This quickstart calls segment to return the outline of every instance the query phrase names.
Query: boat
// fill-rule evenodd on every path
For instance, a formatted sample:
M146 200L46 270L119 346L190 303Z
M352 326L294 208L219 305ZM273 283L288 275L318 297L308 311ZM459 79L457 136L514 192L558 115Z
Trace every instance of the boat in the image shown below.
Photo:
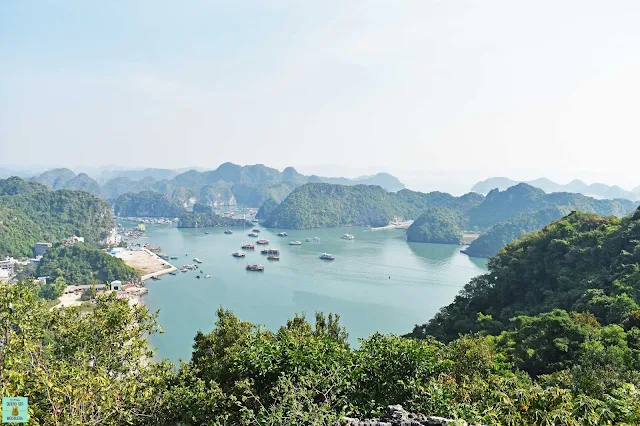
M156 276L152 276L151 279L157 281L157 280L161 280L160 278Z
M313 241L318 241L321 239L318 237L313 237Z
M209 274L208 274L203 277L205 278L209 278L213 277Z
M260 229L256 228L255 227L252 231L256 233L259 233L260 231Z
M205 231L204 234L209 234L209 232L207 231Z
M261 239L261 240L256 241L256 243L261 245L265 245L269 244L269 240L265 239Z
M248 250L253 250L255 249L255 245L253 244L245 244L240 248Z
M203 273L203 270L200 270L200 273Z
M249 233L248 236L252 237L256 237L260 236L256 233L252 232L253 233Z
M180 270L182 271L180 272L186 273L188 270L186 268L184 268Z
M278 236L283 237L287 236L287 233L285 232L281 232L277 234Z
M168 273L171 275L177 275L177 272L175 271Z
M269 260L280 260L280 257L277 255L270 255L266 258Z
M237 251L233 253L232 252L232 256L239 258L247 256L246 255L246 253L241 251Z
M307 242L311 242L314 240L310 237L309 237L304 240Z
M327 260L334 260L335 258L332 254L326 253L324 253L320 255L320 259Z
M347 240L353 240L355 239L354 235L346 233L344 234L343 234L341 238Z
M200 275L197 275L196 278L199 279L201 278Z
M296 240L297 241L290 241L289 245L302 245L302 243L301 242Z
M170 259L173 260L178 259L178 257L176 256L171 256Z
M264 271L264 267L263 265L253 264L251 265L247 265L246 268L247 271Z
M228 235L233 233L233 231L229 229L228 229L224 231L225 232L223 233Z
M278 255L280 254L280 250L278 249L263 249L262 251L261 249L261 254L266 255Z
M195 262L200 264L203 263L200 259L196 257L196 258L193 259Z

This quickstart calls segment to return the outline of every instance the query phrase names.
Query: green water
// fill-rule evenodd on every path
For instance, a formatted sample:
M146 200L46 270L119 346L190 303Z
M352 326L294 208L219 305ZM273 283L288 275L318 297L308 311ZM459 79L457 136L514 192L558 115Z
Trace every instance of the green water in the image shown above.
M180 229L164 226L148 226L145 240L153 246L161 246L165 253L180 257L170 262L179 267L197 257L203 261L198 271L163 276L161 281L147 281L149 292L144 301L151 310L160 309L159 321L165 333L150 339L160 359L166 357L173 361L190 359L193 338L198 329L209 332L214 326L216 309L220 306L232 310L242 319L277 329L297 312L306 312L311 319L316 311L339 313L349 333L352 344L376 331L402 334L410 331L415 323L423 323L433 316L440 307L451 302L456 294L469 279L486 271L486 261L469 258L459 252L461 246L411 243L405 241L404 230L370 232L355 228L341 228L300 231L288 231L288 237L277 237L278 230L262 230L259 237L271 240L270 247L281 249L280 261L269 261L258 251L245 250L247 258L235 259L230 254L256 239L246 236L250 229L234 229L233 235L224 235L222 229ZM265 264L265 272L245 271L247 263ZM319 255L326 250L337 258L333 261L320 260ZM347 232L356 235L353 241L341 240L340 236ZM302 240L303 246L289 246L291 240ZM305 237L320 237L319 242L305 242ZM196 275L212 274L210 279L195 279Z

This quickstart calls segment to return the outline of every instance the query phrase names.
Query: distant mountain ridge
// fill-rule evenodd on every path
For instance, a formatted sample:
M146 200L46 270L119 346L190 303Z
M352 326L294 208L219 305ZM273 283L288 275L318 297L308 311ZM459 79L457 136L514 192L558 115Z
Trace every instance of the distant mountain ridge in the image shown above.
M72 170L65 168L52 169L30 179L54 189L69 189L84 190L104 199L113 200L124 194L151 191L156 192L186 207L190 207L197 201L212 206L239 204L257 206L270 199L280 202L296 188L309 182L339 183L345 185L378 185L389 191L398 191L404 189L404 184L395 177L387 173L383 173L355 178L308 176L302 174L292 167L288 167L281 171L261 164L242 166L228 162L213 170L201 171L192 169L181 172L177 170L148 168L143 170L115 170L103 171L95 179L84 173L76 175Z
M547 193L561 192L578 193L589 196L600 198L612 199L621 198L628 199L633 201L640 200L640 186L636 187L632 191L628 191L616 185L611 186L601 183L587 184L581 180L575 179L567 184L560 184L545 178L540 178L530 181L518 181L505 177L491 177L473 185L470 191L486 194L494 189L505 190L520 183L524 183L540 189Z

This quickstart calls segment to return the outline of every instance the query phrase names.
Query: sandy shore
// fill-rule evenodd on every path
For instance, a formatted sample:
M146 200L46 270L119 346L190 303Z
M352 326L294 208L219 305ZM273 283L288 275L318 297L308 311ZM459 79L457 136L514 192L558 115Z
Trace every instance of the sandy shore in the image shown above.
M125 251L117 253L116 256L124 261L128 265L141 272L143 282L155 276L156 277L178 270L167 261L161 258L147 249L141 249L143 250Z

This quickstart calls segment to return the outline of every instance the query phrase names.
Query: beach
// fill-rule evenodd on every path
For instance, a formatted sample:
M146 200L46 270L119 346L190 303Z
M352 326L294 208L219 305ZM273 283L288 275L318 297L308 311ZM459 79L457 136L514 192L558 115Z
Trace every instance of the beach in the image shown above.
M115 256L123 260L125 264L132 267L141 273L141 280L143 281L169 273L177 270L178 269L154 253L146 249L139 249L141 250L124 251L118 252Z

